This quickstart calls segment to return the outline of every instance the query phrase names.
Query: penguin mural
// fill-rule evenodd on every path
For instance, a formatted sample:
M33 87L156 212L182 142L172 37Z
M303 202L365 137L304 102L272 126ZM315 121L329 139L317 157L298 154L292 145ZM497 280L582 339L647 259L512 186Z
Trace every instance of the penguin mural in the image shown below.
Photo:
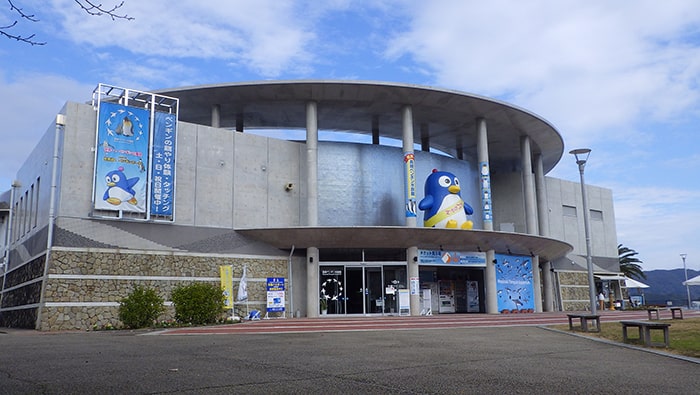
M433 173L428 176L425 183L425 196L419 203L419 209L424 210L424 227L472 229L473 225L472 221L467 219L467 215L473 214L473 208L468 204L462 200L460 192L461 190L458 179L454 174L433 169Z
M132 187L139 181L139 177L136 177L128 179L124 173L124 168L120 166L118 170L110 171L105 178L107 187L102 199L111 204L116 206L124 202L126 202L132 205L136 205L138 200L134 197L136 193Z

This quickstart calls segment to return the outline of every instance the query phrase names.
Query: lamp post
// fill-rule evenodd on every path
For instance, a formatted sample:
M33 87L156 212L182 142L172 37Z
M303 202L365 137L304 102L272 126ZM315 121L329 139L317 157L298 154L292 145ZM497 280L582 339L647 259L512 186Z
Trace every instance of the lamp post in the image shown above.
M688 277L686 264L686 260L687 254L683 253L679 255L682 258L685 276L685 282L687 294L688 307L690 310L691 306L691 298L689 288L689 286L687 282L688 281Z
M591 150L587 148L571 150L569 153L575 156L576 162L579 168L582 197L584 217L584 226L586 246L586 256L588 276L589 288L590 309L592 314L597 314L596 296L591 248L590 226L589 219L589 212L586 187L585 188L584 173L584 168L590 154Z

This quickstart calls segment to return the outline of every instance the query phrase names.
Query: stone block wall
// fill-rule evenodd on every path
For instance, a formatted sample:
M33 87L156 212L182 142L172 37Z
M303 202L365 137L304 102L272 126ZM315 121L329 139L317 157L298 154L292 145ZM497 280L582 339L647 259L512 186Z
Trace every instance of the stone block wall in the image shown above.
M138 285L156 290L166 302L166 311L158 320L173 320L174 308L170 301L171 291L177 286L196 282L205 282L220 286L219 267L223 265L233 265L234 291L237 291L243 267L247 266L249 304L235 304L237 315L245 314L248 309L258 309L264 312L266 307L266 277L283 277L289 280L287 258L192 254L182 254L126 250L94 249L81 250L61 248L52 251L44 294L44 306L40 311L39 330L86 330L96 328L121 327L118 317L119 301L127 296ZM222 311L222 316L231 312Z
M557 272L560 287L562 306L564 311L583 311L590 310L589 289L587 272Z

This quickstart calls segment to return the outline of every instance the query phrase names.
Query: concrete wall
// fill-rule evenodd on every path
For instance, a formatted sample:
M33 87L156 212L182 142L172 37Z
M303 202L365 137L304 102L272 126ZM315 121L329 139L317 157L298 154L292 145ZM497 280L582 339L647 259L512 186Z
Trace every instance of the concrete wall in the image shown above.
M564 240L572 244L574 248L573 254L586 255L585 234L582 203L581 188L579 183L547 177L547 197L549 209L549 224L551 237ZM587 185L589 210L601 211L603 215L602 220L591 218L591 234L592 256L618 257L616 230L612 191L609 189ZM565 215L564 206L576 207L576 216Z
M325 226L405 226L405 182L403 152L401 148L376 145L330 142L320 142L318 151L319 171L318 179L319 191L319 224ZM425 181L434 169L451 172L459 178L462 190L461 197L474 208L475 213L471 218L476 229L483 227L480 208L478 177L475 161L459 160L446 156L419 151L415 152L416 196L418 203L424 196ZM422 226L423 212L419 210L417 220L418 226Z
M525 215L525 206L523 188L522 175L518 172L512 173L500 173L492 175L491 182L492 192L493 218L494 230L512 232L527 233L527 229Z

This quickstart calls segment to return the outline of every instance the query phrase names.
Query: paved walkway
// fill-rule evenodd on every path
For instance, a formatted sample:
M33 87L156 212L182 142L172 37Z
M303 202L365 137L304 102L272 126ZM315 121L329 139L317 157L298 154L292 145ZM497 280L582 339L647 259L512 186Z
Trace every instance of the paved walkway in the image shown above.
M268 320L224 326L153 331L43 332L0 329L0 393L5 394L271 394L501 394L584 393L645 394L697 394L700 387L700 365L664 355L597 341L537 327L543 323L566 323L566 313L545 313L507 316L470 315L466 316L334 318L299 320ZM603 312L603 321L644 318L631 312Z
M239 324L206 327L170 329L155 333L165 335L221 334L240 333L283 333L316 332L365 331L437 329L477 327L532 326L568 324L567 314L572 312L555 312L551 313L501 314L496 315L480 314L449 314L415 317L378 316L372 317L365 317L329 316L312 319L271 319L255 321L245 321ZM646 311L611 311L607 310L600 312L602 322L611 322L623 320L645 320L649 317ZM685 318L700 317L700 311L694 311L686 310ZM660 317L666 319L671 317L671 311L661 310Z

